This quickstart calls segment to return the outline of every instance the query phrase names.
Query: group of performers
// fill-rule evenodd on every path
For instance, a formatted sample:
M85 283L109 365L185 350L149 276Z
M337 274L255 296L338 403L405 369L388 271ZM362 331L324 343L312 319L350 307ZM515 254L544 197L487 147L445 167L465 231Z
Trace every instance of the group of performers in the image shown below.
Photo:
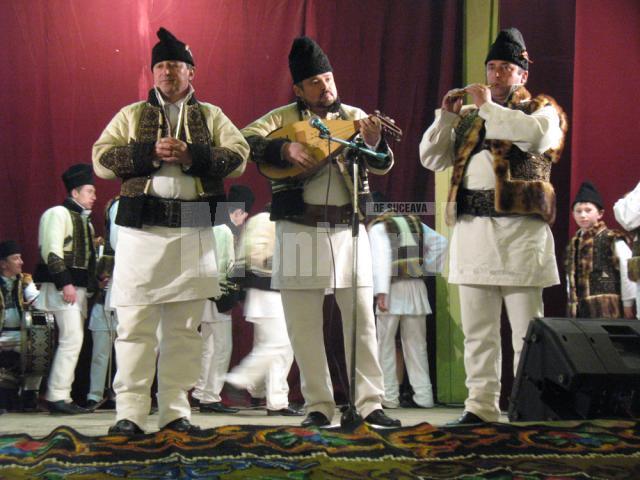
M108 433L127 436L144 434L152 404L152 385L157 378L157 428L196 434L201 429L190 422L193 403L204 413L236 413L237 407L222 402L221 391L248 393L258 402L264 397L268 415L303 415L302 427L324 427L333 424L336 406L323 335L323 305L326 294L333 295L340 310L352 406L363 421L375 427L400 427L384 410L407 406L429 408L435 405L427 357L426 316L432 312L423 277L441 272L448 250L450 283L459 284L468 397L457 425L497 421L500 415L500 315L503 301L510 321L516 368L529 322L543 316L542 289L560 282L550 223L555 220L555 193L550 182L551 166L560 159L567 129L565 113L549 95L532 96L526 89L530 60L521 33L513 27L500 32L485 59L487 82L449 91L419 146L420 163L429 170L453 169L447 214L453 232L449 242L415 216L389 210L367 217L371 204L386 204L384 197L371 198L367 175L385 175L394 166L394 155L385 137L384 121L340 100L329 58L311 37L295 38L288 58L295 101L267 113L239 130L218 107L195 98L195 60L188 46L162 27L150 55L154 84L147 99L121 108L93 145L93 165L74 164L62 176L69 197L42 215L39 233L40 260L33 281L21 272L20 250L14 241L1 244L3 371L18 372L16 355L4 362L6 338L21 336L20 318L27 305L54 315L59 336L44 397L50 413L83 414L101 405L114 342L116 419ZM594 185L585 182L571 206L579 229L567 248L568 315L635 318L636 284L640 271L630 250L628 234L608 229L602 220L604 205ZM70 398L91 294L93 306L90 323L93 339L92 380L85 407ZM254 199L250 187L235 184L225 195L224 179L241 176L250 160L270 178L272 198L267 210L248 218ZM93 174L122 182L119 196L107 205L106 240L96 241L89 216L96 198ZM231 311L242 291L245 319L254 325L253 351L229 372L232 343ZM628 231L640 226L640 187L616 204L616 216ZM408 403L401 400L396 364L396 336L398 329L412 395ZM328 126L356 124L348 148L325 147ZM289 404L287 376L294 359L299 367L304 410ZM40 377L18 381L21 392L38 391ZM20 357L19 343L13 338L13 353Z

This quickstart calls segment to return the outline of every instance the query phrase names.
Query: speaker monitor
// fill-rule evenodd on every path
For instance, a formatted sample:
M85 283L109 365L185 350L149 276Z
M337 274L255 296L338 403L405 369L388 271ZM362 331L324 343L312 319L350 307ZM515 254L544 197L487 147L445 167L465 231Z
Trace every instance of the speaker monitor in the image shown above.
M510 399L509 416L510 421L533 421L604 418L635 418L640 416L640 320L581 319L561 318L536 318L529 325Z

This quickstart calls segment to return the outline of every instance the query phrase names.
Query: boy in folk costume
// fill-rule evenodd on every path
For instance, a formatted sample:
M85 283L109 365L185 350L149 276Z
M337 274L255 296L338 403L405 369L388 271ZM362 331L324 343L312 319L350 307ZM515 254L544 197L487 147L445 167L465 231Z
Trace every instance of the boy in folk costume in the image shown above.
M575 235L568 243L565 259L568 295L567 313L568 317L597 318L634 318L633 306L636 294L636 284L630 281L627 274L627 262L631 255L631 251L627 243L627 236L622 232L608 228L602 220L603 212L603 202L598 192L591 182L583 182L572 205L572 214L579 228Z

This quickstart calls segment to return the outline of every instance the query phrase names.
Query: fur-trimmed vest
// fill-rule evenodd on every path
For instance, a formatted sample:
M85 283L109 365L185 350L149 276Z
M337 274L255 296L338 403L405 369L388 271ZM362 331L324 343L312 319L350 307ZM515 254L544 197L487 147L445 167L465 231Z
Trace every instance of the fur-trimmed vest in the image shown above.
M460 186L470 158L484 148L489 149L493 156L493 164L496 181L494 207L497 212L503 214L528 215L537 215L550 224L554 222L556 213L555 191L550 181L551 165L558 162L564 146L564 138L560 145L541 154L535 154L521 151L512 141L498 140L485 140L484 119L479 116L478 109L463 110L455 129L455 155L447 208L447 224L454 225L456 217L455 209ZM567 118L561 107L550 96L542 95L531 98L531 94L522 86L513 92L507 102L506 107L530 114L546 106L552 106L558 113L560 120L560 127L565 136L568 126Z
M424 250L424 234L420 220L417 216L411 215L399 215L393 212L387 212L376 218L371 224L384 223L385 229L390 242L391 250L391 268L392 280L416 278L421 278L425 275L423 266L424 262L423 254Z
M568 317L597 318L623 318L619 264L619 259L616 254L615 241L620 240L629 241L625 233L607 228L604 222L599 222L586 232L576 234L570 241L567 247L565 259L565 265L568 281L568 296L567 313Z
M640 228L633 231L632 256L628 261L627 265L628 267L628 277L631 281L636 282L640 282Z
M2 278L0 276L0 332L4 327L5 315L4 315L7 308L17 307L21 314L24 309L24 290L29 284L34 282L31 275L25 273L23 274L18 274L13 284L13 288L11 292L7 291L6 286Z

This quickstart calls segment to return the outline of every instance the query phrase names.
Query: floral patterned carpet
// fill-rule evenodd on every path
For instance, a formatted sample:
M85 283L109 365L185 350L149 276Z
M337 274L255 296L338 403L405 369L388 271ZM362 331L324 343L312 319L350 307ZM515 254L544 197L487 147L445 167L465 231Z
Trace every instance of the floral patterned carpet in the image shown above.
M474 427L438 428L425 423L406 428L378 430L362 425L351 431L297 427L227 426L205 430L197 437L173 432L159 432L130 439L120 436L86 437L67 427L59 427L42 439L22 434L0 435L0 478L87 479L117 478L156 479L349 479L537 479L560 480L640 478L640 424L634 421L596 420L532 425L496 424Z

